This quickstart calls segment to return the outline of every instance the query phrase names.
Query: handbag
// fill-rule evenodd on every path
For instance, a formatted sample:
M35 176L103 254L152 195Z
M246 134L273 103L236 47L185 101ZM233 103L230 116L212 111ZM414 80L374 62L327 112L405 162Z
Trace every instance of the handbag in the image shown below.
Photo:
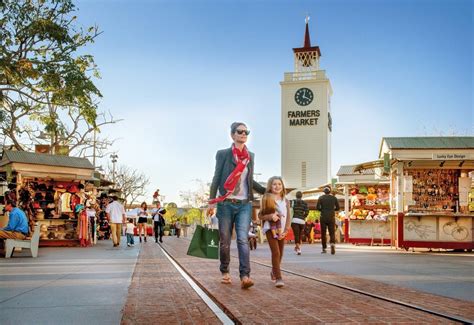
M192 239L187 252L187 255L204 258L214 259L218 259L219 233L218 229L210 229L197 225Z

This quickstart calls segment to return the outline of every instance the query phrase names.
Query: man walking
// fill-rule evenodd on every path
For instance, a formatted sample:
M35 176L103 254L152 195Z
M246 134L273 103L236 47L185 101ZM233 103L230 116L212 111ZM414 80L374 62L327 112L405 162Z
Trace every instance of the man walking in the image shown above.
M112 202L109 203L106 208L106 216L109 221L112 233L113 247L116 247L120 245L120 241L122 232L122 224L126 224L126 217L125 210L122 204L117 201L117 196L111 196Z
M320 221L321 229L322 253L326 253L327 244L326 229L330 230L329 231L331 250L331 254L334 255L335 253L335 211L339 211L340 208L339 203L336 197L330 194L331 190L329 187L325 187L323 191L325 194L321 196L318 200L316 209L321 211Z
M163 232L165 224L165 220L163 216L166 212L165 208L161 208L161 205L159 201L156 204L156 208L154 209L152 213L153 219L154 231L155 243L158 243L158 241L162 243L163 242L162 240Z
M254 168L254 154L249 151L245 145L250 132L245 124L241 122L234 122L231 126L230 134L233 140L233 144L230 148L219 150L216 155L216 162L214 175L210 189L210 197L208 215L213 215L215 206L217 203L217 215L220 239L220 270L222 274L221 283L230 284L231 278L229 273L231 237L234 226L236 231L239 260L239 271L242 289L247 289L254 284L250 277L250 264L248 238L252 210L253 189L261 194L265 193L265 188L253 180Z

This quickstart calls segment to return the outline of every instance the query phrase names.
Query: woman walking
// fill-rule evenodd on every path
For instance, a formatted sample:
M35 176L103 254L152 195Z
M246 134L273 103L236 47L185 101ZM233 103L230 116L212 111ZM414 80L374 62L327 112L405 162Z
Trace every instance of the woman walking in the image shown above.
M290 228L290 206L289 201L285 198L286 190L283 181L281 177L274 176L269 179L267 184L266 193L272 196L276 204L276 212L269 214L259 214L259 219L264 221L263 227L263 231L265 234L271 251L272 257L271 256L272 265L271 279L276 281L275 286L279 288L283 287L284 283L282 279L280 266L283 254L285 240L284 240ZM280 235L275 238L272 233L270 222L279 222L280 228Z
M291 227L293 231L295 239L295 246L294 250L297 255L301 255L301 249L303 233L305 226L305 220L309 212L307 203L302 200L302 192L298 191L296 194L296 200L292 203L293 211L293 218L291 222Z
M143 202L138 212L138 223L137 221L138 227L138 232L140 244L142 242L142 238L141 236L142 230L143 228L144 236L144 241L147 242L147 214L148 216L147 210L147 206L146 202Z

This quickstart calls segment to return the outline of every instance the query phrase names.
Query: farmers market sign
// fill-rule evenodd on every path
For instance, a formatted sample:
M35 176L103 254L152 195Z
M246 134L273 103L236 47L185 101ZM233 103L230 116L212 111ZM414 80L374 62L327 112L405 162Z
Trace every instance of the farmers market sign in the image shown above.
M289 123L290 126L300 126L313 125L317 125L318 121L318 119L320 116L320 110L300 110L296 111L288 111L288 115Z

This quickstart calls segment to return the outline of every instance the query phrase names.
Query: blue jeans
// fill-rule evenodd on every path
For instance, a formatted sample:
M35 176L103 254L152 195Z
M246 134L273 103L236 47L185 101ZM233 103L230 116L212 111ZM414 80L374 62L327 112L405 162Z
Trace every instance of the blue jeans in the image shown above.
M127 244L129 244L134 245L134 235L132 234L128 234L128 233L126 234L127 238Z
M219 202L217 205L217 211L216 215L218 220L220 240L220 271L223 273L229 273L230 254L230 250L232 231L235 225L237 240L237 246L239 258L239 273L241 278L250 274L250 257L248 241L248 234L250 226L251 216L251 203L240 204L236 204L229 202Z

